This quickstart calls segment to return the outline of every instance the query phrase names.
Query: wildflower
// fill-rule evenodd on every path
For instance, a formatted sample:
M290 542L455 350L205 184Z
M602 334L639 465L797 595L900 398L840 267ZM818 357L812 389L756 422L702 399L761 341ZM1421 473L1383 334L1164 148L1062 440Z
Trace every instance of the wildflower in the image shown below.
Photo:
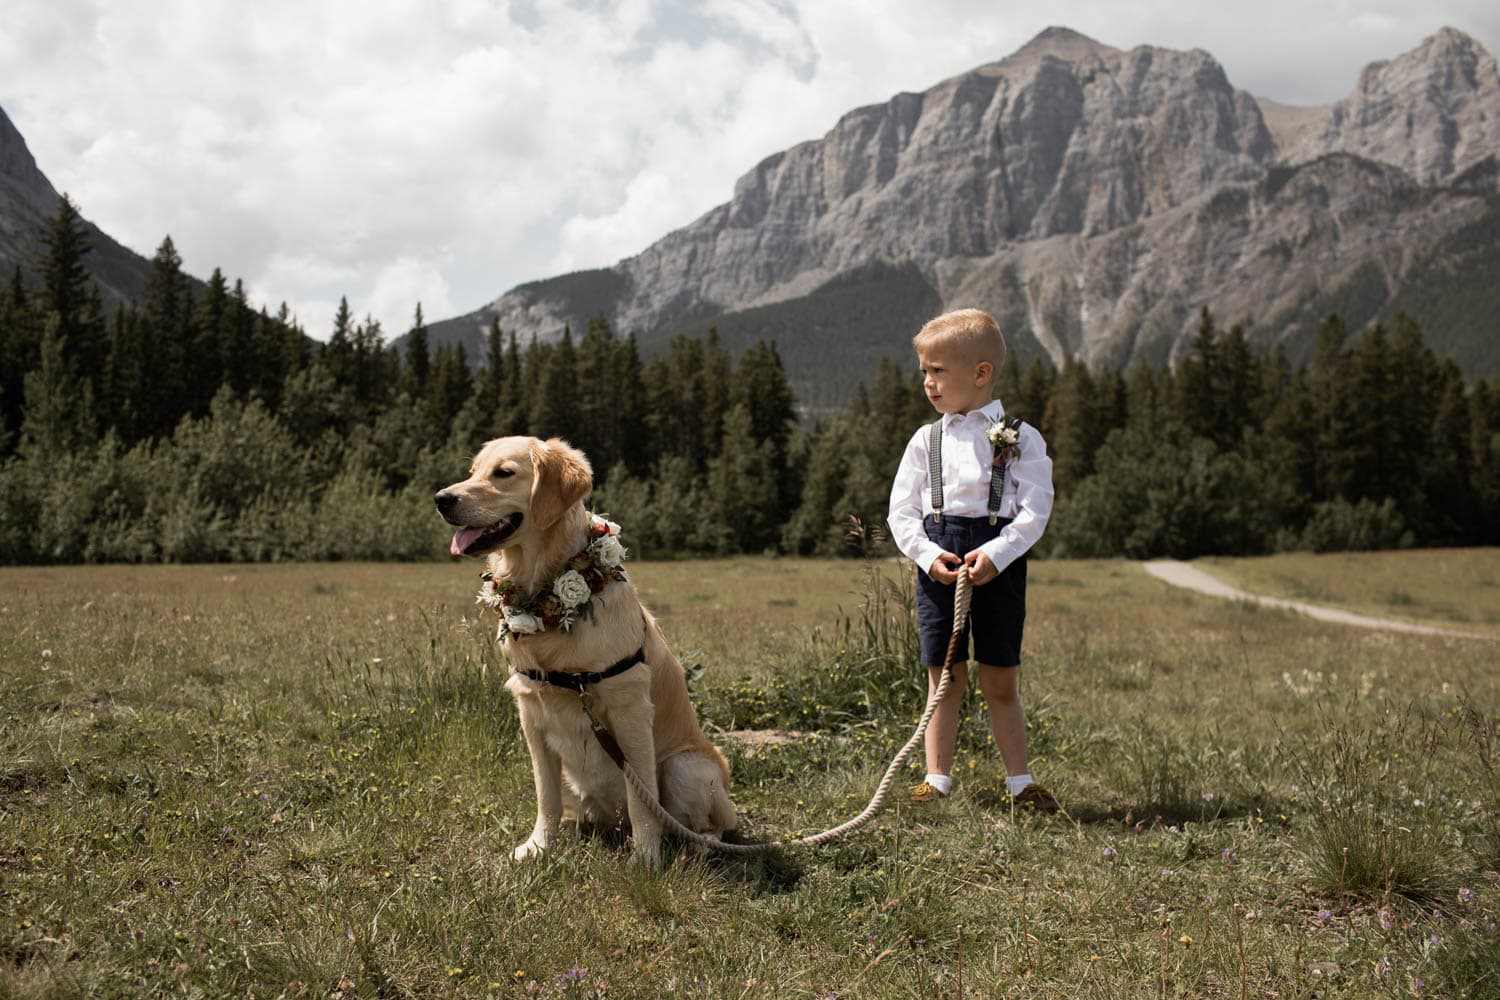
M1170 868L1164 868L1160 870L1163 878L1170 878L1175 876L1175 870Z
M1473 902L1474 894L1471 888L1467 887L1461 887L1458 891L1458 900L1461 905L1469 905Z
M1235 861L1237 856L1236 851L1232 848L1225 848L1221 853L1221 858L1226 865L1230 864Z
M1391 970L1391 962L1389 956L1384 955L1374 963L1374 971L1377 977L1383 977L1389 974Z
M1326 923L1333 918L1332 910L1322 909L1317 912L1316 917L1319 923Z
M1187 934L1182 934L1178 940L1180 944L1187 945L1191 945L1193 942L1193 938Z
M1379 911L1379 921L1383 931L1390 932L1394 926L1394 912L1392 907L1388 906L1384 906Z
M1105 860L1111 861L1117 859L1117 852L1113 847L1105 846L1102 853Z

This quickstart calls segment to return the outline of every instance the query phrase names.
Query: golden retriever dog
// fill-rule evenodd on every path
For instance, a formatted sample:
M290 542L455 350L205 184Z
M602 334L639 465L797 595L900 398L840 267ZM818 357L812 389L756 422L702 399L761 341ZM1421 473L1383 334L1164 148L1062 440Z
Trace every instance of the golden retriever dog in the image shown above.
M704 736L690 702L683 669L620 569L606 581L594 566L591 596L568 629L532 617L516 620L502 610L502 648L513 672L506 685L515 699L533 767L537 812L534 830L512 853L517 860L533 856L549 848L566 813L584 824L618 825L628 816L636 857L651 865L660 862L661 827L593 733L582 702L588 697L594 717L612 733L623 755L672 816L694 831L718 836L737 825L737 814L728 794L729 770L724 756ZM436 493L437 511L457 530L450 548L455 555L487 556L489 586L524 599L563 589L561 578L572 568L586 568L589 543L609 530L585 510L583 502L592 489L592 470L585 456L560 439L508 437L487 442L473 461L468 478Z

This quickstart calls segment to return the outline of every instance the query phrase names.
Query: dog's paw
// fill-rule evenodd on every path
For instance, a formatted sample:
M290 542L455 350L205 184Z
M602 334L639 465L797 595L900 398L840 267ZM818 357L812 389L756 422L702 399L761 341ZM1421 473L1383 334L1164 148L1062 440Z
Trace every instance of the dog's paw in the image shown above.
M662 864L662 855L660 839L653 837L638 838L634 840L633 857L635 862L651 869L659 869Z
M539 856L547 849L549 843L545 840L534 835L516 847L512 852L512 858L517 861L522 861Z

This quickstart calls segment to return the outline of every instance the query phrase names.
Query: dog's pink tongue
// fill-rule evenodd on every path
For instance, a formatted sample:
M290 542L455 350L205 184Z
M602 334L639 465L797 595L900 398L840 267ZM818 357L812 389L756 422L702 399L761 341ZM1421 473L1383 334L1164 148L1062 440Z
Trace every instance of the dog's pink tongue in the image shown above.
M484 528L463 528L454 535L450 547L451 554L458 556L463 555L468 546L484 533Z

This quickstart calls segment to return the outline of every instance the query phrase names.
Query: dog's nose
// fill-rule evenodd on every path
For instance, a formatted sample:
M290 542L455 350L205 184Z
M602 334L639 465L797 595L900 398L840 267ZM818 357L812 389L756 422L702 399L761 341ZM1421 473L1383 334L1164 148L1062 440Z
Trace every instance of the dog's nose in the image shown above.
M452 511L459 501L459 499L457 495L447 490L439 491L435 496L435 500L436 506L439 512L446 515Z

